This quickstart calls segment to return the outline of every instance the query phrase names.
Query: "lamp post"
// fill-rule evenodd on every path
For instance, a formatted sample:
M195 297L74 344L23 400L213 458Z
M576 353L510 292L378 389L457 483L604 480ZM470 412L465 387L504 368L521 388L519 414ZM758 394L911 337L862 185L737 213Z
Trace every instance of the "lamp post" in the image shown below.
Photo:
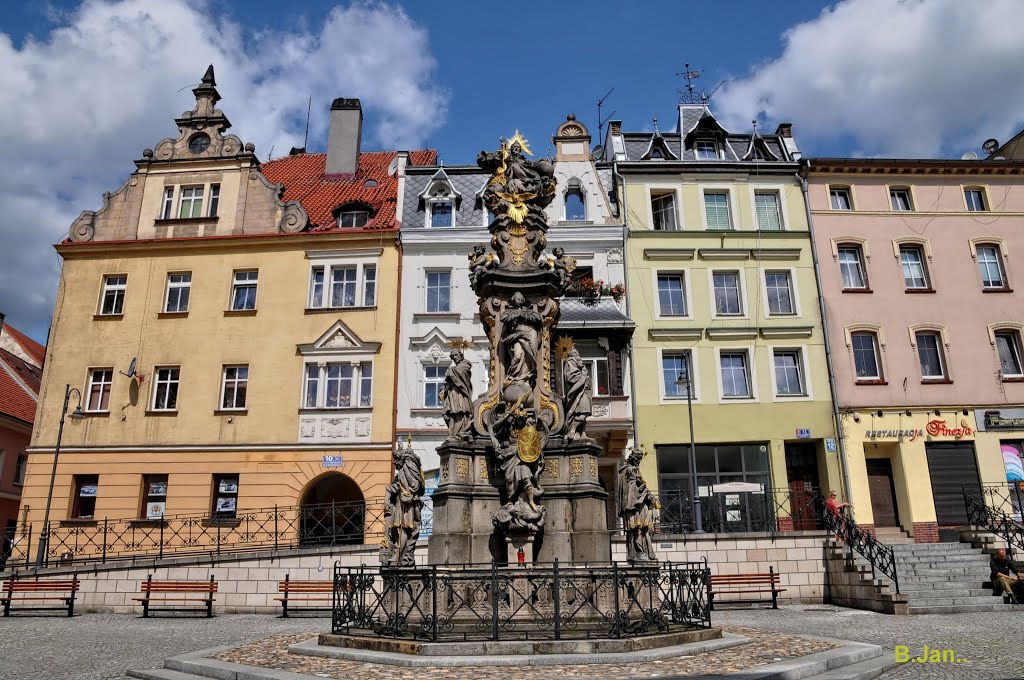
M81 405L82 396L80 391L67 384L60 419L54 454L46 506L44 514L42 529L39 540L36 561L36 569L44 566L48 541L50 532L49 527L49 518L62 435L67 410L72 392L77 395L78 403L70 418L77 420L84 417Z
M691 512L694 524L694 533L703 533L701 512L702 508L697 500L697 478L695 454L695 441L692 402L692 390L691 381L689 377L691 356L687 356L683 371L679 372L676 381L677 386L686 389L686 394L688 411L690 444L689 453L689 464L691 480L690 496Z

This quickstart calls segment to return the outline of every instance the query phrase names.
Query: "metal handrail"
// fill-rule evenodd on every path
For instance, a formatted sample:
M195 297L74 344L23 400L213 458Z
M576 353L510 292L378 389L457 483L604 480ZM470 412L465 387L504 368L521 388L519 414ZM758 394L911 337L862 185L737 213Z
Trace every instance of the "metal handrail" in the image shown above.
M719 494L698 498L702 520L701 530L711 533L759 532L778 532L820 530L824 527L822 520L826 499L817 487L808 485L801 488L782 487L768 488L762 491ZM693 532L696 528L688 493L683 489L659 490L658 496L660 507L655 531L664 534L684 534Z
M900 593L894 547L885 544L878 540L876 536L850 518L840 512L833 512L826 510L823 515L825 528L845 544L851 551L851 557L854 550L869 562L872 572L872 577L876 578L876 570L881 572L893 582L896 594Z
M967 489L965 484L961 486L969 525L978 527L998 536L1006 541L1011 553L1016 550L1024 551L1024 524L994 505L1000 486L991 486L983 488L980 497ZM1010 501L1010 497L1000 497L1000 501Z

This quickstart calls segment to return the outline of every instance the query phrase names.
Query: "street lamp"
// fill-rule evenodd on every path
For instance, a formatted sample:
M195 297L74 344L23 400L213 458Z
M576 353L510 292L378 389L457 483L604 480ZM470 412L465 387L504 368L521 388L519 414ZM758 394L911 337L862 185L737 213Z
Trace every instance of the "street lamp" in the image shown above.
M677 387L686 389L686 394L688 411L690 444L689 453L689 462L691 481L690 496L691 512L694 523L694 533L703 533L701 512L702 508L697 500L697 479L695 451L694 424L692 406L692 386L689 376L691 356L687 356L683 371L678 372L676 383Z
M72 391L77 395L78 404L70 415L72 419L78 420L84 418L81 404L82 396L80 391L67 384L62 408L54 454L46 506L36 559L36 568L42 568L45 562L46 551L50 533L49 526L49 519L58 460L65 419Z

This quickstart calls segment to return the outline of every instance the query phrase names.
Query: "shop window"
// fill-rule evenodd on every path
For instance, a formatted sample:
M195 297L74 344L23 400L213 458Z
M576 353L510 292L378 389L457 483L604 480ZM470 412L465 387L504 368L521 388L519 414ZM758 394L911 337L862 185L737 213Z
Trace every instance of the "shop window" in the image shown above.
M71 509L71 519L91 520L94 518L98 488L98 475L75 475L74 480L74 494Z
M237 512L238 482L239 478L237 474L218 474L213 476L213 500L212 513L215 518L235 518Z
M168 488L168 478L166 474L148 474L143 476L143 499L141 516L146 519L153 520L163 519L166 511L166 503Z

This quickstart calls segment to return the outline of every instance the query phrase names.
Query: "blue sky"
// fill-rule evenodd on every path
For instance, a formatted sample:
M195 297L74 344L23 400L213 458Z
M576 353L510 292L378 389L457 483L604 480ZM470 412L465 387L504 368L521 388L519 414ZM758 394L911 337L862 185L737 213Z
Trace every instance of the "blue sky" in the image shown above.
M0 147L13 172L0 187L6 218L0 222L0 309L12 324L44 341L54 305L60 262L53 249L80 211L100 208L103 192L115 190L128 178L142 149L176 133L172 119L193 105L190 89L214 62L223 107L243 141L254 143L262 160L301 145L308 97L313 96L308 149L324 149L330 100L336 97L360 97L364 110L364 149L436 147L447 164L473 163L478 150L495 148L498 138L520 128L540 155L546 153L555 128L571 111L596 134L596 100L614 86L606 105L628 130L649 130L654 116L664 130L671 129L684 62L704 71L698 86L709 90L726 81L711 102L716 115L731 129L748 130L755 116L764 130L787 120L806 155L838 156L959 157L991 136L1004 141L1024 126L1024 47L1018 28L1024 24L1024 2L1014 0L843 0L836 2L610 2L559 3L530 1L508 4L463 0L388 2L361 0L282 2L278 0L64 0L60 2L7 2L0 23Z

